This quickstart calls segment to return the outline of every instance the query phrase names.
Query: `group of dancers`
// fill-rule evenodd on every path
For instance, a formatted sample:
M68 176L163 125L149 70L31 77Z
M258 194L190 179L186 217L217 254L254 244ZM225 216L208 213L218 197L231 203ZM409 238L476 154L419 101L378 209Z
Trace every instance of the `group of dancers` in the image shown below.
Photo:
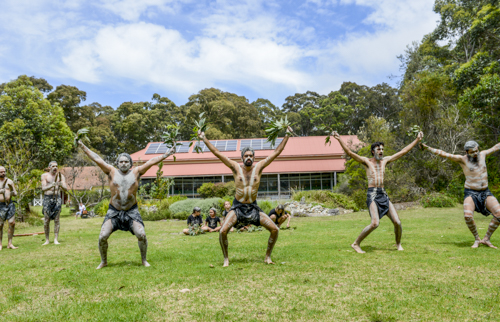
M99 155L92 151L79 140L78 145L88 156L108 176L110 192L110 204L102 225L98 242L101 260L97 270L107 266L108 237L116 230L128 231L137 237L143 266L150 266L146 258L148 244L143 222L137 204L137 194L140 178L147 170L175 153L175 145L167 152L135 167L129 154L123 153L116 158L116 167L105 162ZM280 155L287 143L292 129L288 127L285 137L275 150L264 160L255 163L255 151L250 147L246 147L241 150L242 164L230 159L215 148L207 139L204 132L198 131L198 137L203 141L210 151L232 171L236 190L234 199L219 230L219 239L224 259L223 267L227 267L229 263L227 235L234 226L238 227L251 225L262 226L270 232L264 261L268 264L274 264L270 257L279 233L278 220L271 218L259 208L256 201L262 172L275 159ZM487 150L479 151L479 145L473 141L468 141L465 146L466 155L452 155L422 144L422 147L432 153L458 163L462 166L466 179L465 183L464 212L466 224L476 239L472 247L476 248L481 244L496 248L490 241L491 236L500 224L500 204L489 190L486 163L486 157L500 149L500 143ZM361 248L360 244L379 224L381 218L387 215L394 225L396 244L397 249L401 251L402 226L396 210L384 190L384 175L386 165L400 158L406 154L422 140L423 132L419 133L416 139L402 150L391 156L384 156L384 143L376 142L371 145L371 158L361 156L351 151L336 131L331 134L339 142L345 153L365 167L368 180L367 205L372 222L364 229L351 246L357 253L365 253ZM42 189L44 193L43 206L44 224L46 240L45 245L49 244L49 220L54 220L55 239L53 243L58 244L59 218L62 203L59 195L60 189L67 190L65 176L57 170L57 162L50 162L49 172L42 174ZM17 248L12 245L12 238L15 224L14 220L15 206L11 199L16 193L14 183L6 177L6 169L0 166L0 203L0 242L2 235L4 222L9 221L9 231L8 248ZM479 237L473 217L474 210L486 216L493 214L493 218L483 239Z

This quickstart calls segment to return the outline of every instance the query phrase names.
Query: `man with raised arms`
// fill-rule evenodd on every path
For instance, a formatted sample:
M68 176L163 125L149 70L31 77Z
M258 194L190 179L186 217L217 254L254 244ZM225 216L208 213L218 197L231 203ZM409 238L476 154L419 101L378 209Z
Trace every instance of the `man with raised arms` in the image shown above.
M384 178L385 168L387 164L396 160L408 153L423 137L423 133L421 131L413 142L397 153L391 156L384 157L384 144L380 142L373 143L371 147L372 158L362 157L351 151L343 141L337 132L331 133L335 139L337 139L347 155L363 165L365 168L368 180L367 205L371 219L371 224L363 229L361 233L351 246L357 253L366 253L360 247L361 242L375 229L379 226L380 219L387 214L394 225L396 244L398 250L403 250L401 245L402 229L401 223L395 208L389 199L384 189Z
M224 258L224 267L229 266L228 251L228 242L227 235L230 229L234 226L237 228L251 224L265 227L270 233L265 259L265 263L270 264L274 264L271 259L271 253L278 237L278 228L274 222L258 207L256 200L262 172L283 150L288 140L289 133L293 131L288 127L285 138L270 156L254 165L255 155L253 148L247 147L242 149L241 154L243 165L241 165L222 154L207 140L203 132L198 132L198 136L202 139L211 152L223 162L226 166L230 168L234 176L236 192L235 198L232 206L223 223L220 233L219 238Z
M6 169L2 166L0 166L0 250L2 250L3 230L4 224L7 220L9 225L8 234L8 241L7 248L12 249L17 249L18 247L13 246L12 241L14 233L15 225L15 205L12 201L10 197L18 195L12 180L6 177Z
M154 165L162 161L175 152L175 146L166 153L157 157L151 159L145 163L132 169L133 162L131 156L126 153L122 153L117 157L116 162L118 169L107 163L98 155L89 149L79 140L78 144L87 155L101 168L104 173L108 175L111 198L108 210L103 222L99 238L99 247L101 258L101 262L97 269L107 266L107 254L108 244L107 240L114 231L118 230L128 231L137 237L143 265L147 267L151 265L146 261L147 250L147 240L143 222L137 204L136 196L139 185L140 176Z
M464 187L464 203L463 205L465 222L476 240L471 248L477 248L479 244L483 244L493 248L497 248L490 241L491 236L499 226L500 222L500 204L490 191L488 187L488 178L486 164L486 157L500 149L500 143L487 150L480 152L478 143L474 141L469 141L465 143L466 155L453 155L437 149L432 148L424 144L421 145L432 153L458 163L462 168L466 179ZM486 216L493 214L493 218L490 223L484 238L480 240L473 217L474 210Z
M58 165L56 161L50 161L48 168L49 171L41 175L42 191L44 192L44 196L42 205L43 207L42 212L44 216L44 228L46 241L43 245L49 245L50 220L54 220L54 244L59 244L58 239L60 224L60 216L62 205L62 200L60 196L61 190L67 190L66 178L62 173L58 171Z

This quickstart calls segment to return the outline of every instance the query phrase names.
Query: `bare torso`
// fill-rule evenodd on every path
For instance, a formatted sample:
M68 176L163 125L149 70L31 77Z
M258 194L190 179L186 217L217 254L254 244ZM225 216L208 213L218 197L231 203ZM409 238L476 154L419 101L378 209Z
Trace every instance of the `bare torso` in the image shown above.
M246 167L239 164L233 172L233 174L235 181L235 187L236 189L235 198L242 203L246 204L254 202L257 198L258 190L259 188L262 171L260 170L261 166L257 163L250 167Z
M463 156L462 160L463 161L459 163L463 170L466 180L464 185L466 189L478 190L480 191L488 188L488 180L487 169L485 160L486 156L484 152L480 152L480 156L477 163L473 163L468 160L467 156Z
M0 202L10 202L12 192L9 186L10 185L14 186L13 185L13 181L7 178L3 178L5 179L0 179L0 189L4 188L5 190L5 195L0 193Z
M42 174L41 178L42 182L42 187L45 185L49 185L54 183L56 180L56 176L57 178L57 182L65 183L65 177L62 173L58 172L54 174L50 172L49 172ZM61 187L54 187L56 188L52 188L45 191L44 192L45 195L59 195L60 191L61 191Z
M109 184L111 196L110 204L118 210L127 210L131 208L137 203L136 196L139 185L139 177L140 177L136 168L131 169L125 173L115 168L113 168L109 175Z
M368 181L368 188L374 187L378 187L383 188L384 186L384 182L385 168L387 164L388 158L385 158L379 161L374 158L363 158L365 159L363 164L365 167L366 172Z

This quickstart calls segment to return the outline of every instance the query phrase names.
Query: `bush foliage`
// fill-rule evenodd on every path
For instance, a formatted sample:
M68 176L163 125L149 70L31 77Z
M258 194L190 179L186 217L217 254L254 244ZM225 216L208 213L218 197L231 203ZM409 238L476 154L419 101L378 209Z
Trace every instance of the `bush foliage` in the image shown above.
M196 190L200 195L200 197L205 198L223 198L227 196L230 197L234 197L235 193L235 185L233 180L229 182L225 183L220 182L215 184L210 182L208 183L204 183L201 187Z
M424 196L421 200L421 202L422 206L426 208L429 207L440 207L438 208L447 207L455 207L457 204L456 200L444 194L436 192L434 192Z
M316 190L318 191L297 191L292 194L292 199L296 201L300 201L302 197L305 197L305 201L311 203L319 203L328 208L336 208L341 207L345 209L351 209L355 211L359 211L359 208L352 198L342 194L334 193L330 191Z
M171 205L170 208L171 211L174 216L181 213L188 213L188 217L192 212L194 207L200 207L202 215L207 215L210 208L214 207L220 209L220 205L225 201L221 198L209 198L207 199L188 199L176 202ZM181 219L180 217L176 219Z

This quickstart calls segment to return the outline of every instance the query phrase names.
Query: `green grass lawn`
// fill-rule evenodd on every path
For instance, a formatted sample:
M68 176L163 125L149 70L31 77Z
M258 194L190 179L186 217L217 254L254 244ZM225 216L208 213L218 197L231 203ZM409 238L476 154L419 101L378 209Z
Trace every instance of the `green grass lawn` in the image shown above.
M186 223L177 221L145 222L149 243L148 260L152 267L141 267L136 238L127 232L116 231L109 239L109 266L101 270L95 270L100 261L97 244L102 218L82 220L66 215L61 222L60 245L41 246L44 236L14 238L18 250L1 250L0 316L2 321L248 321L474 321L500 321L500 307L499 250L483 247L471 250L473 239L464 222L461 208L442 209L419 209L400 212L403 228L403 252L395 251L393 227L389 219L383 218L379 227L361 244L366 254L356 254L349 246L369 221L367 212L332 217L291 219L295 230L281 232L272 257L277 265L265 265L263 261L268 235L267 231L229 235L230 267L224 269L217 233L192 237L178 235ZM476 213L475 218L482 238L490 219ZM42 231L43 227L28 227L15 231L19 233ZM500 247L500 231L491 240Z

